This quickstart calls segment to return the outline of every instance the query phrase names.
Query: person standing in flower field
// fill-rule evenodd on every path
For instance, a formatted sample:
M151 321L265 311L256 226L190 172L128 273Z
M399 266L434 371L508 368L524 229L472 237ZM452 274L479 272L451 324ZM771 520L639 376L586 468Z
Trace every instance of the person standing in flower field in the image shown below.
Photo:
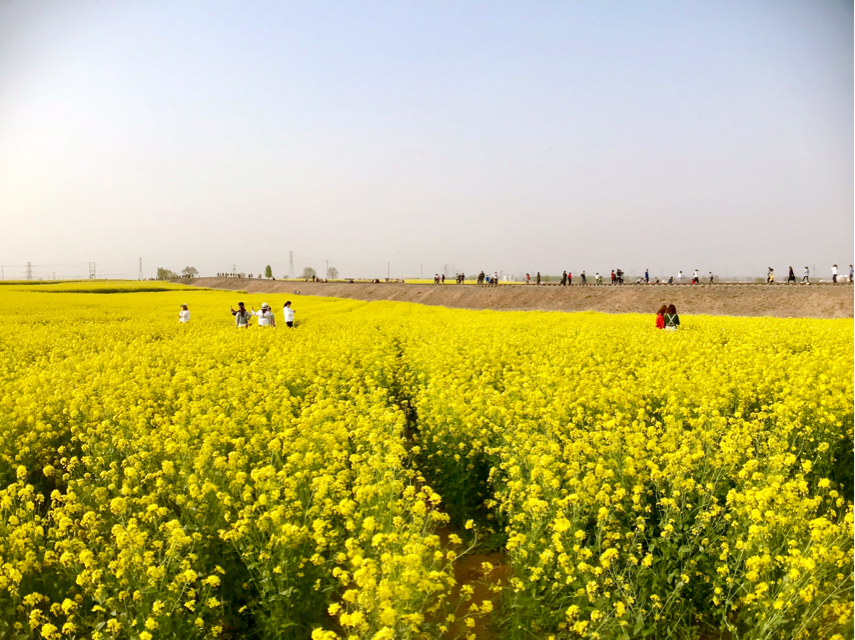
M239 302L237 311L231 308L232 315L235 316L235 326L238 328L248 328L252 314L246 310L243 302Z
M179 323L188 323L190 318L190 313L187 304L181 304L182 309L179 314Z
M665 329L665 323L664 316L667 311L667 307L663 304L657 312L656 319L656 329Z
M272 311L267 303L263 303L259 312L256 312L252 307L252 315L257 316L258 318L258 327L267 326L275 327L275 319Z
M284 304L283 311L283 318L286 324L289 328L293 328L294 324L294 319L295 311L291 307L291 301L289 300Z
M664 315L665 329L671 331L675 331L680 324L680 320L676 310L675 305L672 304L668 306L667 311Z

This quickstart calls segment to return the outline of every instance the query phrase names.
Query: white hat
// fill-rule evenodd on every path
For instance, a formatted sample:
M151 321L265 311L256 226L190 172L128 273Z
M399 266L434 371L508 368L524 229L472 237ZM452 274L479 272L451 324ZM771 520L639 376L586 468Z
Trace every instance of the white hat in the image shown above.
M266 303L262 303L261 308L264 309L269 308L269 305Z

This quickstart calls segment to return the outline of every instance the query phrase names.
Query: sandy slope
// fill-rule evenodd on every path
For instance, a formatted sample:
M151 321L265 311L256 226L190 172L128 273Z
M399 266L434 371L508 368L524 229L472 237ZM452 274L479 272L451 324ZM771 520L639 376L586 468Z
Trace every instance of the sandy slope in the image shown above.
M590 311L617 313L631 312L652 313L663 303L674 303L679 313L742 316L809 317L814 318L853 318L853 286L846 284L824 285L676 285L570 286L502 285L498 287L480 287L473 285L442 285L338 283L308 283L301 281L277 281L224 278L200 278L187 282L197 286L248 291L252 293L302 294L368 300L393 300L468 309ZM281 306L281 302L270 302L275 307Z

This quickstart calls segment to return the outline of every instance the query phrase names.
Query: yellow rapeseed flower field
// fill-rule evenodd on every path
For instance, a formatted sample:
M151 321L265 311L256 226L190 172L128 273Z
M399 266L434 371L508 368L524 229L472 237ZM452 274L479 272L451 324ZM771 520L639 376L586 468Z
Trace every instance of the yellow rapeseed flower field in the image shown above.
M474 637L476 616L491 616L496 638L836 638L851 637L853 597L853 321L684 317L679 333L656 331L651 317L632 315L482 312L292 296L298 327L288 331L280 312L286 296L207 291L157 283L0 285L10 322L0 341L0 638L184 639L189 638L391 638ZM453 565L469 544L501 549L510 571L499 606L467 600L472 588L455 588ZM239 301L272 306L279 327L236 330L229 311ZM178 324L179 303L188 303L192 321Z

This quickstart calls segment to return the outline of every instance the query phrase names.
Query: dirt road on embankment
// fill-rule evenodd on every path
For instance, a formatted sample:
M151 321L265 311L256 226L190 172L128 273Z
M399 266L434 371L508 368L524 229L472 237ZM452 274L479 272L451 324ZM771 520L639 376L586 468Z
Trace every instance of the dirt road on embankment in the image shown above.
M852 318L855 305L853 286L846 284L787 285L783 284L645 285L627 284L620 286L575 285L567 287L548 285L502 285L495 287L447 284L443 285L387 283L315 283L293 280L266 280L238 278L199 278L181 283L227 290L245 290L251 293L293 294L357 299L367 301L390 300L466 309L570 311L597 311L611 313L653 313L664 303L675 304L680 314L825 318Z

